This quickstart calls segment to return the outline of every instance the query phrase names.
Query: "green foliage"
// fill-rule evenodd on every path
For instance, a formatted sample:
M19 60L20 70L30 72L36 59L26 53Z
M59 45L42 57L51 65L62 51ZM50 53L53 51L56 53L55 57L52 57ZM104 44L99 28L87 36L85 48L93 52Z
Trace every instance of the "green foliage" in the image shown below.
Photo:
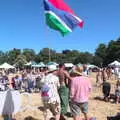
M81 63L85 64L89 63L90 64L94 64L101 67L106 66L111 62L114 62L112 61L116 60L120 61L120 38L119 38L115 41L116 40L111 40L108 44L108 45L103 44L99 44L94 54L92 54L88 52L81 52L77 50L67 50L69 49L64 50L60 53L56 52L56 51L49 48L43 48L37 55L33 49L23 49L22 53L20 49L15 49L15 48L11 50L6 52L0 51L0 64L7 62L13 65L14 63L17 67L22 68L26 62L32 61L36 61L37 63L41 62L48 63L49 61L53 61L58 63L62 63L69 62L76 64Z
M96 55L93 57L93 63L91 63L99 67L103 67L103 59L100 57Z
M117 41L111 40L108 44L108 45L103 44L99 44L98 48L97 48L95 53L95 57L93 61L93 63L98 64L100 64L100 67L102 65L103 66L107 66L107 65L115 60L116 60L120 61L120 38L116 40Z
M63 50L63 52L62 52L64 56L64 61L62 62L72 62L73 63L78 56L79 56L80 52L76 50Z
M26 56L26 60L29 62L30 61L34 61L36 56L36 54L34 50L33 49L29 49L25 48L27 49L23 49L23 55Z
M15 61L15 67L20 68L20 69L24 68L24 64L28 63L27 62L26 57L25 55L18 55Z
M83 64L92 63L93 57L93 55L87 52L83 53L84 52L80 53L78 57L76 57L75 61L74 59L74 64L82 63Z
M120 39L119 39L116 41L111 40L108 45L107 50L107 55L106 60L107 58L106 64L107 64L115 60L116 60L120 61Z
M55 61L56 57L56 51L53 50L48 48L43 48L38 54L38 58L40 58L40 61L44 62L43 61L46 63L50 61Z
M8 59L7 54L1 51L0 52L0 64L4 64L3 63L8 61Z
M8 62L11 64L14 64L15 62L15 58L16 60L17 56L21 54L21 50L19 49L14 48L14 49L9 51L7 54L8 58Z

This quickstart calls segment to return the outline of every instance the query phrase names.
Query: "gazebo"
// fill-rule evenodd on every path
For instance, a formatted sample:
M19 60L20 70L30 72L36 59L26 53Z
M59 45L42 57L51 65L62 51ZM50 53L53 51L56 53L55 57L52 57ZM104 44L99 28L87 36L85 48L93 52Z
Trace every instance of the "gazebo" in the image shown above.
M0 69L15 69L15 67L7 63L2 63L4 64L0 65Z

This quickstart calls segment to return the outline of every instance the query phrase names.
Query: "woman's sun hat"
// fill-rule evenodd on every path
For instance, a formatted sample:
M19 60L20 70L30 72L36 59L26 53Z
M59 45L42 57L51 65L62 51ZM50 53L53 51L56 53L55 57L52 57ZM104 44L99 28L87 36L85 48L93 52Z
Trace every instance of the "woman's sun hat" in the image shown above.
M78 65L74 66L76 67L72 69L70 73L71 76L78 75L83 75L83 65L81 64L80 66L80 63L78 67Z

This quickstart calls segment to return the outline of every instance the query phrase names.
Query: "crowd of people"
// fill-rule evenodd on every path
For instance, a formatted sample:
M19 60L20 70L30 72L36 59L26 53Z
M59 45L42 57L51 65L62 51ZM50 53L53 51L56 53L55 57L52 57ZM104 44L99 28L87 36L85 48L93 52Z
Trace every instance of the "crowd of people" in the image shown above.
M118 104L120 100L120 68L118 67L110 68L112 67L106 67L108 68L98 69L98 71L96 75L96 86L100 87L101 85L102 87L102 91L104 96L104 100L107 102L108 102L110 98L111 86L111 82L110 84L111 80L115 80L116 82L116 86L114 87L115 89L115 102Z
M58 70L56 66L52 65L48 67L48 72L46 76L42 78L41 82L42 80L43 85L41 89L43 104L44 102L45 112L45 116L44 114L45 120L47 120L49 119L49 115L47 111L47 109L51 110L51 111L55 117L55 120L65 120L65 114L67 113L68 107L69 105L73 116L73 119L76 120L80 120L80 110L84 114L85 120L88 120L88 114L87 116L88 110L88 99L89 93L91 89L91 86L90 79L82 73L84 69L82 65L81 66L77 66L74 68L68 73L69 72L65 70L65 66L61 64L60 63Z
M77 66L70 70L65 70L65 68L64 64L60 64L58 67L54 65L50 65L46 68L39 69L35 70L29 70L29 69L19 72L19 74L14 75L11 73L8 75L5 71L4 73L0 72L0 90L3 91L8 89L9 88L13 89L14 90L18 90L21 92L30 92L28 93L35 92L39 92L41 93L41 97L44 105L44 114L45 120L48 120L49 115L47 111L48 111L48 108L52 113L56 120L64 120L65 118L65 114L67 114L68 108L69 106L74 120L78 120L80 116L80 110L84 113L85 119L88 120L87 111L88 113L88 97L91 87L90 81L88 77L85 74L84 69L85 69L83 65L81 65Z
M22 91L31 93L32 92L36 91L34 90L38 90L40 89L39 82L44 75L47 73L45 73L46 71L46 67L44 70L43 68L39 70L27 69L14 73L10 72L9 74L5 72L0 72L0 90L3 91L9 88L16 90L20 90L22 93Z
M51 111L54 117L50 119L53 120L65 120L67 112L68 112L68 108L70 108L71 116L72 116L74 120L80 120L80 112L82 112L85 120L89 120L88 113L88 104L89 94L92 88L91 81L89 77L89 72L85 65L79 64L70 69L66 69L63 63L58 65L60 66L50 65L48 67L35 70L35 69L30 70L32 69L23 70L18 73L14 75L10 73L9 75L5 72L0 72L0 91L2 91L6 90L10 88L14 90L18 90L21 92L30 92L28 93L36 92L40 92L41 94L42 101L44 106L44 118L45 120L49 120L49 110ZM96 86L98 87L102 86L102 90L104 97L104 101L109 101L111 86L110 81L112 78L113 74L115 75L116 83L115 93L116 97L116 103L118 104L120 101L120 78L119 73L120 71L116 72L116 68L113 72L113 69L109 68L104 68L102 69L98 69L96 76Z

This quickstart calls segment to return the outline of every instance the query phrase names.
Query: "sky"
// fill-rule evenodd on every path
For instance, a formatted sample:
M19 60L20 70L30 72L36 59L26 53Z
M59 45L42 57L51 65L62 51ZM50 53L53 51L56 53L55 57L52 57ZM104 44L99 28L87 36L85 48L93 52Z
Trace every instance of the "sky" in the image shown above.
M76 14L78 16L83 20L84 20L84 25L82 29L78 27L71 33L63 37L59 32L49 28L45 23L44 11L43 6L43 0L0 0L0 50L5 51L7 51L14 48L24 49L25 48L29 48L33 49L37 52L46 47L50 48L57 51L58 52L62 52L60 51L68 49L71 50L80 50L78 51L83 52L87 51L93 54L100 43L108 44L110 40L115 40L120 37L120 0L65 0L65 1L72 9Z

